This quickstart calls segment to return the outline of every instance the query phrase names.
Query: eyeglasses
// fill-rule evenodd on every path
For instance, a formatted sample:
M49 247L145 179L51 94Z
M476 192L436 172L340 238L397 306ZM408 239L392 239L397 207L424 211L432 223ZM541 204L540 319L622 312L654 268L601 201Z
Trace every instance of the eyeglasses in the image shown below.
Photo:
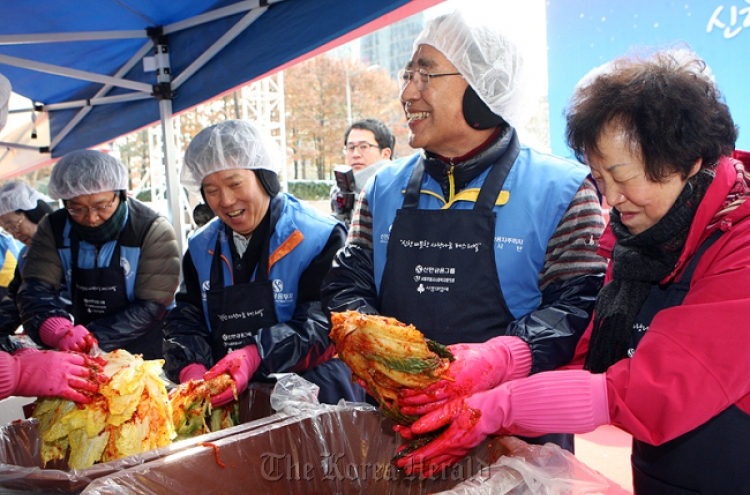
M25 217L22 214L17 221L10 221L6 220L1 223L0 224L6 231L11 232L19 232L20 226L23 222Z
M112 202L108 204L103 206L94 207L86 208L88 207L72 208L65 208L71 216L80 217L85 216L89 214L89 212L93 212L98 215L113 206L117 198L117 193L115 193Z
M409 82L414 82L417 90L422 91L426 89L430 79L430 78L457 75L462 75L458 72L450 73L428 74L422 68L417 71L403 69L397 73L401 91L405 89Z
M354 153L355 149L359 151L360 154L367 152L369 148L373 147L376 148L381 148L378 145L365 142L347 145L342 149L345 154L349 154Z

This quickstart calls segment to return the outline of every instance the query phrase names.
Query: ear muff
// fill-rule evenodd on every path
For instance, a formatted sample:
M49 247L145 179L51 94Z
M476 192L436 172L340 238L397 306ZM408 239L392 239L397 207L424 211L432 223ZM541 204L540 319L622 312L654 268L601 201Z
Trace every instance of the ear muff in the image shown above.
M41 199L37 201L37 205L34 209L28 210L16 210L16 212L21 213L27 217L32 223L37 224L41 221L44 216L48 214L53 212L53 208L49 204Z
M281 187L279 179L277 174L271 171L263 169L255 169L254 171L259 180L267 193L272 197L273 197L279 194Z
M476 93L470 84L466 90L463 99L463 111L464 117L469 126L478 130L483 130L498 126L506 126L508 125L503 118L492 112L488 106L484 103Z

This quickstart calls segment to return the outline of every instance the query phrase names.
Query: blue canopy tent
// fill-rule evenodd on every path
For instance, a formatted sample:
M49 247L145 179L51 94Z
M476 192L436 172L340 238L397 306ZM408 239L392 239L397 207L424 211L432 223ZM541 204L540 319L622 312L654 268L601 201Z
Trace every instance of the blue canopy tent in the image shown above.
M72 150L91 147L159 121L162 125L167 183L170 213L180 210L178 188L175 141L171 116L231 89L274 72L286 64L300 60L324 46L335 45L383 26L436 4L443 0L164 0L79 0L74 2L6 0L0 3L0 72L10 80L15 92L30 99L38 112L45 112L49 119L50 144L34 150L44 154L40 159L59 157ZM181 215L172 215L176 232L182 232ZM10 148L14 143L0 143Z

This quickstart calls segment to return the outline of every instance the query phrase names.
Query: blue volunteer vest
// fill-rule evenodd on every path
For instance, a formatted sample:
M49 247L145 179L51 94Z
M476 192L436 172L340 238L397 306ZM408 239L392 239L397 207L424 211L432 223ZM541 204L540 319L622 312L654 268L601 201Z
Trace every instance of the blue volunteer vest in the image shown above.
M271 208L280 207L281 212L271 236L269 250L270 279L274 293L274 303L276 315L279 322L289 321L292 317L297 303L298 293L298 285L301 274L326 244L337 222L333 217L323 217L290 195L282 193L272 198ZM211 269L215 247L218 239L222 253L231 253L230 248L223 221L216 217L195 233L188 243L188 249L197 272L201 290L204 313L207 326L211 331L206 294L210 289ZM224 287L233 285L231 261L222 264ZM255 280L255 273L250 281Z
M3 231L0 231L0 287L7 287L13 279L16 268L20 262L21 256L21 252L25 247L22 243Z
M78 268L91 269L97 266L104 267L110 266L113 254L120 240L110 241L101 246L97 254L95 246L81 240L79 245L78 260ZM120 263L125 279L126 293L129 301L133 302L136 274L141 251L141 246L126 246L120 245ZM73 275L72 256L70 246L70 235L71 225L67 220L62 233L63 245L58 250L65 275L65 286L73 287Z
M541 301L538 278L543 265L548 243L588 172L583 166L521 145L519 153L505 181L498 201L493 210L497 216L495 227L494 249L498 278L501 282L501 290L509 310L516 319L536 310ZM378 172L364 189L373 220L374 274L379 293L387 257L387 250L390 232L397 210L401 208L409 179L420 156L416 154L396 161ZM444 204L442 191L438 182L424 173L418 207L422 210L439 210ZM492 166L467 185L464 191L481 188ZM453 210L473 209L475 203L470 200L457 200L449 208Z
M24 245L19 254L19 257L17 261L17 266L19 273L21 273L26 260L26 253L28 249L28 247Z
M142 244L147 233L158 214L138 201L128 198L127 203L128 207L125 222L122 230L118 239L110 241L101 246L97 252L96 246L82 240L78 242L78 251L77 256L78 268L87 269L92 269L96 267L109 267L114 253L119 244L120 257L119 264L123 272L127 298L131 302L135 300L134 292L136 281L137 270L140 258ZM50 223L64 271L66 287L73 287L73 257L71 251L71 244L70 233L72 228L65 209L60 209L49 215Z

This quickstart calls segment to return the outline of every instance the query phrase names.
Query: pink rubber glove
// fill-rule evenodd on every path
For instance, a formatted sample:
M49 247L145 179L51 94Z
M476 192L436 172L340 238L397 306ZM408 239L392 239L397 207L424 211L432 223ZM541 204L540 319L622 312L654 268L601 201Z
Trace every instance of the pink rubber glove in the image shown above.
M50 351L43 351L32 353L26 352L12 357L17 361L18 377L14 394L22 396L56 396L82 403L89 403L91 399L89 394L95 393L98 389L99 383L106 381L106 376L98 372L99 367L86 356L81 354Z
M249 345L240 349L230 352L208 371L203 377L204 380L209 380L223 373L229 373L235 383L237 395L247 388L248 382L260 365L261 361L256 345ZM214 408L228 403L234 400L234 392L230 386L222 392L211 397L211 403Z
M185 383L191 380L201 380L207 371L204 365L197 363L193 363L186 366L180 371L179 378L180 384Z
M479 344L456 344L448 346L455 358L446 373L440 381L422 390L404 389L399 394L400 411L406 415L420 416L437 409L453 399L493 388L503 382L528 376L531 368L531 353L528 345L518 337L501 336Z
M76 351L88 354L93 346L98 344L96 339L84 326L80 325L74 326L68 319L60 317L50 317L40 326L39 333L41 340L47 345L62 351Z
M19 349L13 353L13 356L20 356L24 354L29 353L40 352L40 349L28 347L24 347L24 348Z
M542 373L523 379L508 382L494 389L452 401L438 410L422 417L409 428L407 435L419 435L433 431L447 425L447 429L433 441L398 460L395 464L410 474L419 474L428 477L459 461L490 434L510 434L530 436L540 436L548 432L571 433L584 433L592 431L598 426L609 423L609 414L605 374L594 374L581 370L571 370Z

